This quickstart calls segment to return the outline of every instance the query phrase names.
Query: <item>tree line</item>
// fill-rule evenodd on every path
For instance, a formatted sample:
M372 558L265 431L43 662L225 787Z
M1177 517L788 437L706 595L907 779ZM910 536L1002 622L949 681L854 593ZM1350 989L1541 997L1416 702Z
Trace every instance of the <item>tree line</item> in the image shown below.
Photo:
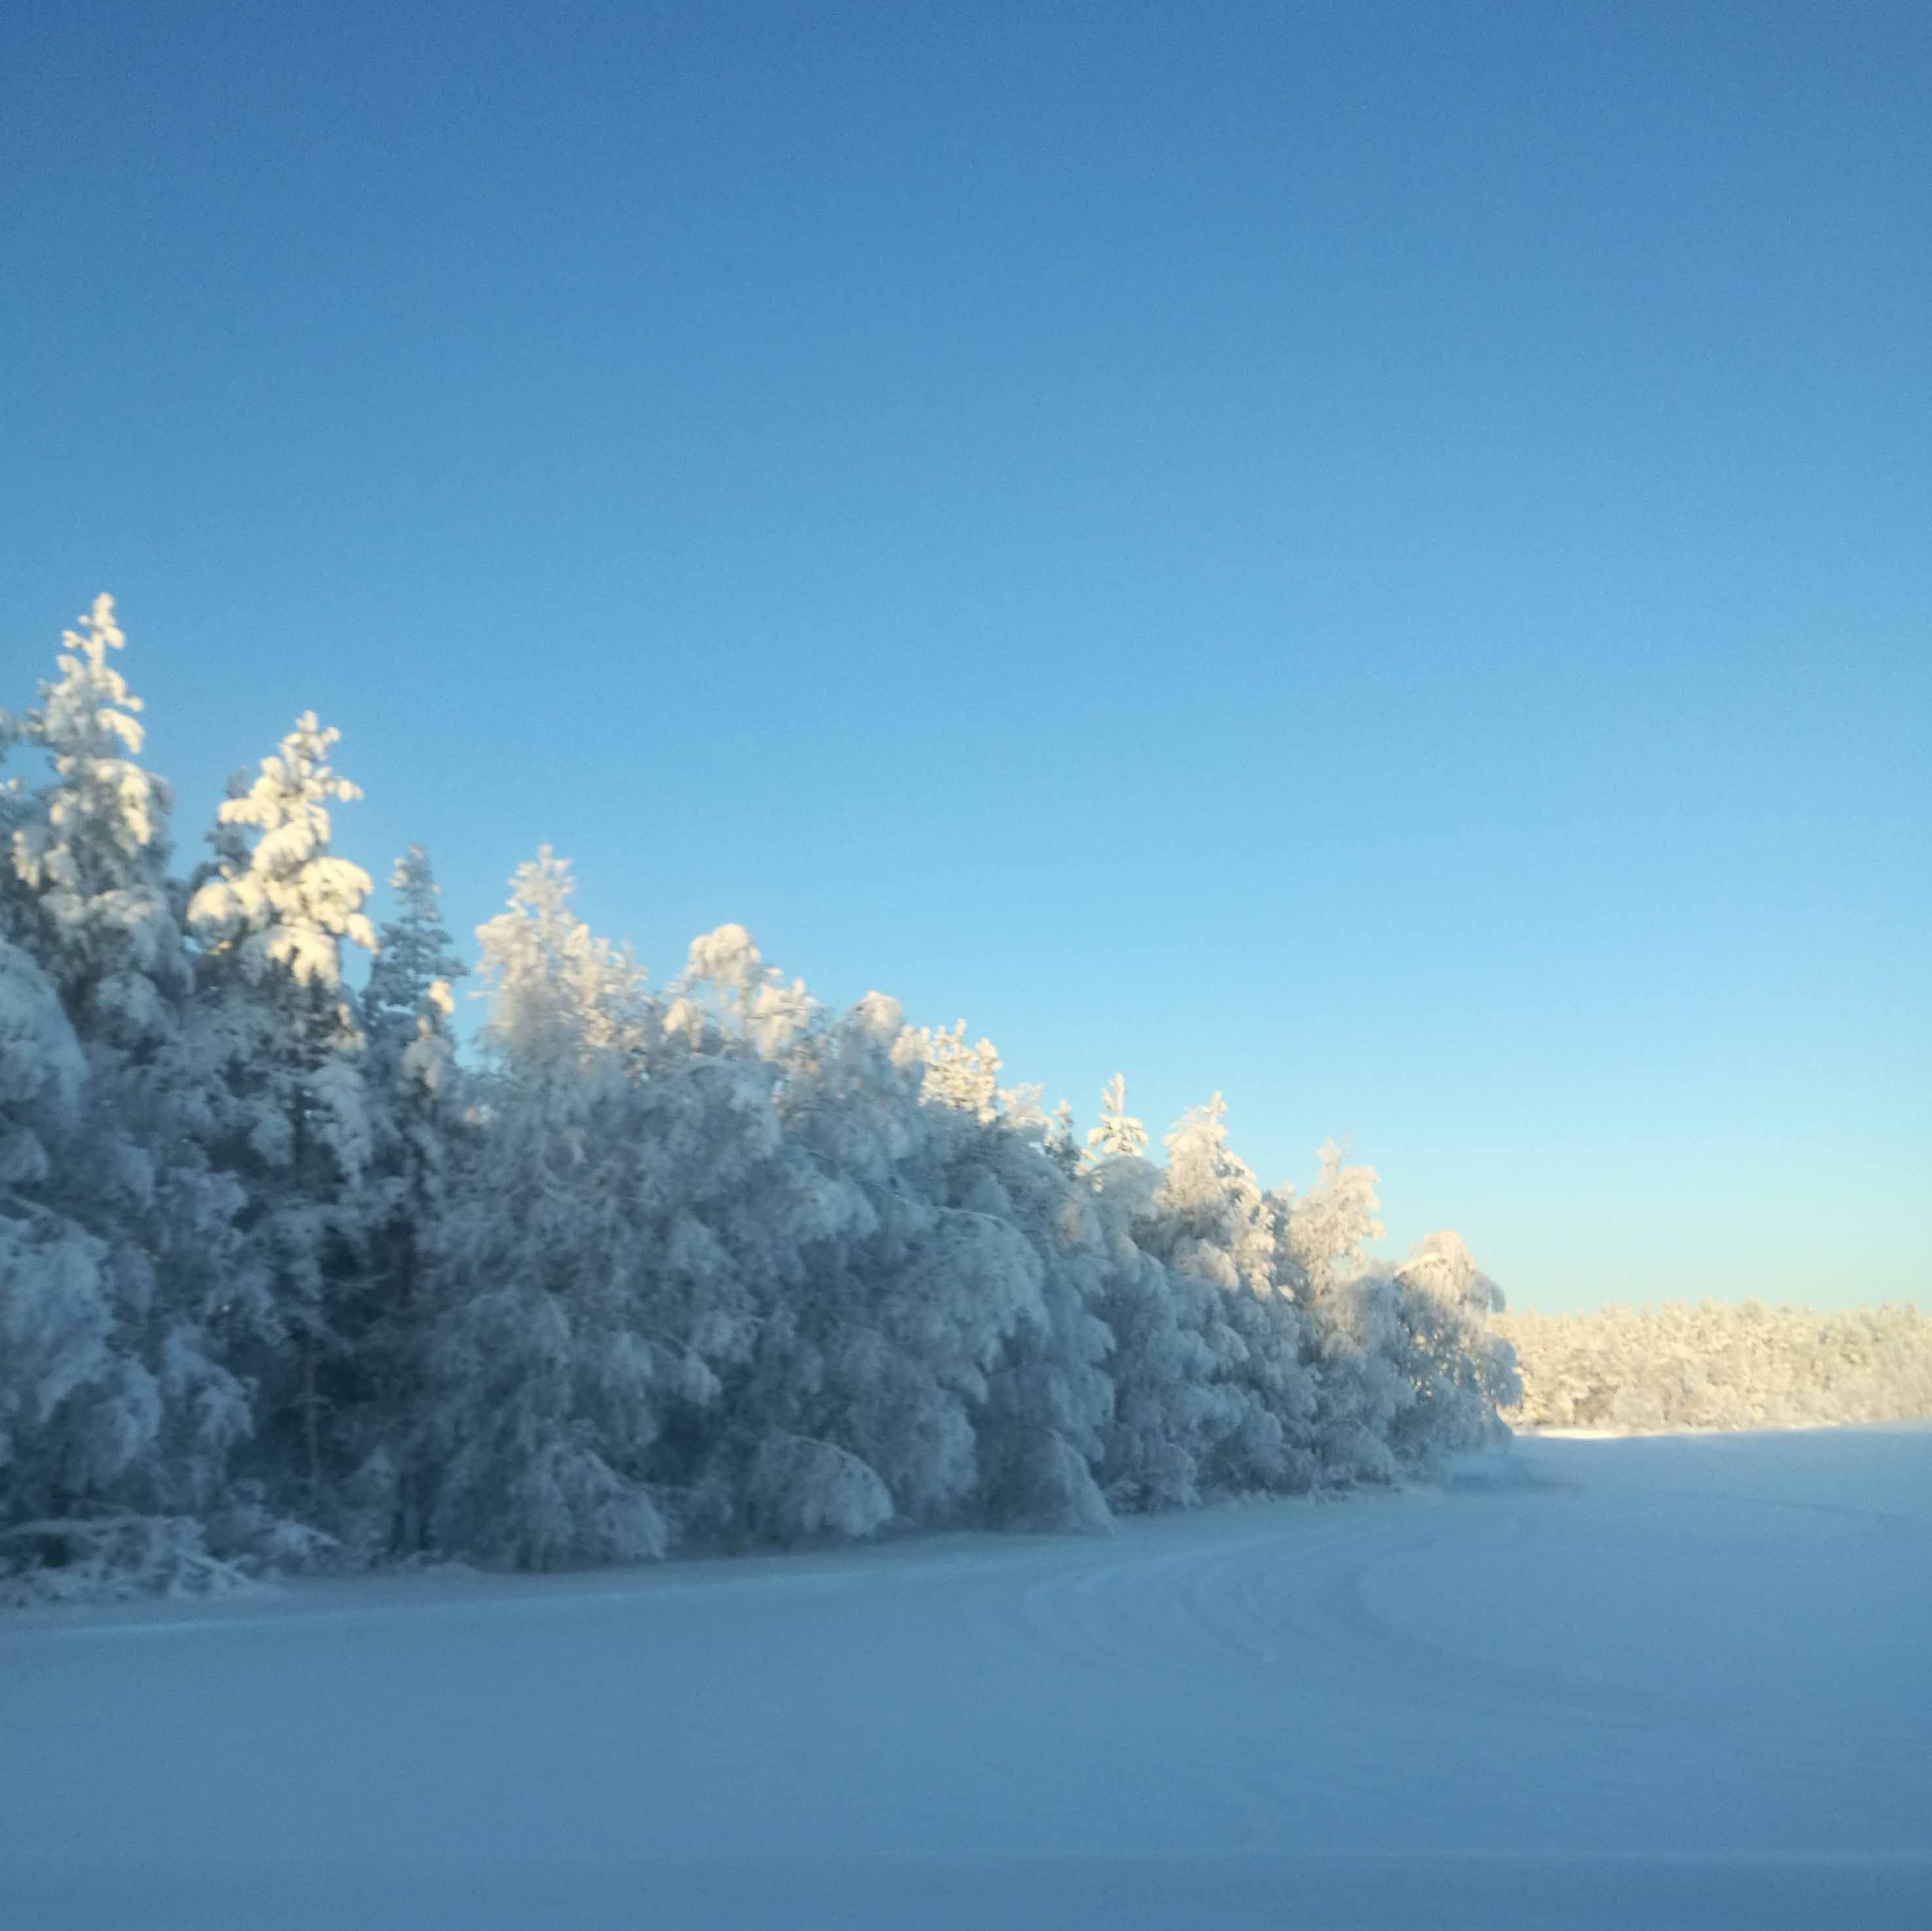
M1496 1321L1495 1330L1515 1351L1522 1392L1507 1417L1517 1426L1648 1432L1687 1428L1738 1429L1843 1424L1932 1417L1932 1319L1910 1305L1852 1309L1821 1315L1805 1307L1771 1307L1754 1298L1738 1303L1610 1304L1591 1312L1551 1316L1514 1311Z
M331 763L337 734L305 714L254 772L232 779L199 864L173 870L170 787L141 764L140 706L116 666L124 640L106 596L70 631L34 706L0 718L0 748L36 766L0 785L0 1594L16 1600L223 1586L268 1567L454 1556L533 1569L946 1523L1101 1531L1121 1511L1186 1507L1211 1496L1386 1481L1496 1437L1519 1389L1510 1349L1490 1322L1502 1299L1454 1234L1432 1234L1400 1266L1364 1261L1379 1234L1374 1172L1325 1147L1311 1187L1265 1190L1230 1146L1219 1095L1175 1123L1156 1164L1117 1077L1084 1135L958 1026L914 1027L882 994L830 1012L728 925L693 942L683 972L662 989L573 913L569 866L545 848L515 872L506 909L478 928L476 971L489 1015L475 1054L458 1051L452 988L470 970L444 928L430 857L412 845L389 876L394 916L375 929L369 874L335 852L332 808L360 795ZM359 988L344 976L345 947L371 955Z

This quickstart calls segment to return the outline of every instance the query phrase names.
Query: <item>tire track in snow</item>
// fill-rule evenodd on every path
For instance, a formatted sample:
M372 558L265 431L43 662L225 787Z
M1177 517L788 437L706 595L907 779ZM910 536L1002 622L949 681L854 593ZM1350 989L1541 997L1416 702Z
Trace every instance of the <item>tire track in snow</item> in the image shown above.
M1375 1534L1378 1524L1348 1510L1343 1519L1316 1528L1293 1503L1264 1523L1236 1537L1205 1540L1186 1533L1179 1547L1155 1551L1130 1545L1112 1560L1071 1564L1040 1578L1021 1591L1018 1624L1036 1646L1062 1661L1108 1674L1178 1678L1220 1675L1226 1660L1267 1665L1280 1657L1264 1621L1243 1606L1231 1618L1221 1600L1230 1566L1251 1582L1259 1562L1298 1573L1333 1560L1335 1551ZM991 1626L1006 1630L1012 1624L1010 1606L1003 1602L989 1606ZM1199 1519L1176 1518L1175 1528L1191 1532Z

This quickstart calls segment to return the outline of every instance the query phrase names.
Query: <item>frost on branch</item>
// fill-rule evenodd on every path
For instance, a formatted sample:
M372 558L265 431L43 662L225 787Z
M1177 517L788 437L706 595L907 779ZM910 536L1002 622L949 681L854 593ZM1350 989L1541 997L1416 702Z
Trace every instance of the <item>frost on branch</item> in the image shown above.
M743 1043L762 1057L776 1057L811 1021L812 1004L802 980L786 983L779 970L766 965L744 927L728 923L692 940L686 971L674 987L667 1027L701 1045L706 1023L716 1027L725 1039Z

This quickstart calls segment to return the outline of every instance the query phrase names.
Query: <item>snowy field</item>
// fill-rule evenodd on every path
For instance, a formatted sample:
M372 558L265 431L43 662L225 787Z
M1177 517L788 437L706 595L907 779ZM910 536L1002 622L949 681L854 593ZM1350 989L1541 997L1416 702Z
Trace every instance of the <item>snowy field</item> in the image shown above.
M305 1586L256 1600L10 1617L0 1627L0 1923L9 1927L983 1927L1932 1925L1932 1429L1614 1440L1533 1439L1466 1465L1449 1487L1327 1504L1267 1503L1130 1523L1112 1540L952 1537L846 1552L533 1579L442 1574Z

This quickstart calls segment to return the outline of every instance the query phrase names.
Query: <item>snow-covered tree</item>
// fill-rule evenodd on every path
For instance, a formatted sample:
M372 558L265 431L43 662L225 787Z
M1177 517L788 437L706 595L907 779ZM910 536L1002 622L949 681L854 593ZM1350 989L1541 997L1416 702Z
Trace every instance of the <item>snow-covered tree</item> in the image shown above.
M1460 1234L1444 1230L1424 1237L1393 1276L1408 1340L1402 1363L1416 1394L1394 1423L1391 1443L1399 1458L1414 1465L1426 1465L1446 1455L1478 1447L1508 1434L1497 1411L1520 1399L1520 1385L1509 1344L1488 1330L1488 1317L1503 1307L1502 1291L1476 1266Z
M60 1517L104 1495L153 1445L160 1426L160 1390L129 1344L124 1282L117 1279L113 1249L48 1201L56 1165L81 1150L87 1062L50 978L20 946L0 937L0 1531L10 1534L34 1516ZM0 1576L17 1554L0 1534Z
M985 1402L1001 1340L1023 1319L1042 1320L1040 1261L1016 1229L988 1212L949 1204L944 1156L952 1128L944 1102L922 1102L928 1063L905 1049L897 1003L871 994L837 1024L801 1035L788 1058L779 1102L785 1132L831 1183L816 1236L804 1245L802 1279L763 1321L749 1396L768 1427L816 1447L778 1468L790 1483L782 1513L820 1515L836 1500L844 1533L880 1525L886 1512L910 1520L939 1520L964 1507L977 1484L973 1411ZM846 1458L864 1465L879 1486L862 1481Z
M962 1018L951 1028L903 1028L893 1051L899 1063L922 1069L921 1095L925 1100L952 1107L982 1123L993 1120L998 1111L998 1078L1002 1062L991 1041L983 1038L970 1045L965 1039L965 1022Z
M341 969L344 940L374 950L376 937L363 907L371 886L367 872L332 851L330 803L361 796L328 762L338 733L304 713L251 781L234 778L211 838L215 859L202 870L186 908L187 925L200 946L194 1048L219 1091L214 1124L218 1155L248 1192L247 1252L230 1285L226 1316L234 1348L256 1378L271 1479L298 1470L305 1504L320 1507L328 1473L329 1382L345 1369L340 1304L362 1285L371 1201L363 1185L374 1141L360 1030Z
M376 937L363 908L372 886L367 871L332 852L329 802L358 799L361 790L329 766L328 753L340 733L304 712L250 781L242 773L232 778L211 838L216 858L189 904L188 919L208 958L230 962L250 986L290 985L310 995L310 1005L321 1024L331 1028L352 1023L342 987L340 946L345 937L374 952Z
M836 1445L800 1436L785 1376L785 1310L806 1285L808 1249L835 1234L860 1207L853 1189L824 1171L782 1129L777 1096L797 1043L820 1016L802 985L766 965L744 928L729 924L693 940L656 1033L637 1057L635 1204L640 1271L651 1285L647 1336L665 1369L659 1432L650 1460L657 1495L675 1526L694 1534L787 1539L826 1531L866 1534L889 1513L878 1477Z
M1342 1150L1331 1140L1318 1151L1321 1178L1305 1195L1284 1187L1274 1195L1281 1245L1301 1281L1298 1296L1318 1381L1314 1429L1316 1456L1324 1478L1336 1481L1390 1480L1397 1468L1392 1441L1398 1415L1414 1402L1416 1391L1402 1366L1408 1339L1400 1320L1400 1295L1386 1274L1364 1267L1364 1245L1381 1237L1376 1174L1367 1165L1343 1165Z
M1144 1238L1158 1247L1156 1201L1164 1180L1161 1171L1129 1147L1132 1136L1115 1134L1113 1153L1104 1153L1087 1178L1104 1258L1103 1283L1096 1310L1112 1341L1107 1366L1114 1397L1096 1475L1112 1507L1125 1511L1192 1507L1212 1480L1210 1461L1216 1445L1240 1427L1244 1405L1221 1379L1228 1357L1240 1344L1220 1318L1217 1288L1202 1277L1172 1268L1142 1244Z
M45 754L52 775L38 787L16 781L5 797L6 849L0 864L0 927L17 937L14 992L29 1010L28 952L79 1056L80 1075L38 1161L13 1163L16 1204L31 1195L36 1241L15 1249L5 1270L16 1310L34 1290L34 1267L50 1264L50 1231L62 1227L61 1261L40 1282L82 1324L84 1276L104 1294L98 1373L74 1384L94 1405L81 1433L95 1445L85 1453L52 1447L62 1430L43 1430L40 1445L64 1459L62 1490L70 1509L162 1514L207 1507L223 1488L228 1451L250 1426L246 1397L210 1336L208 1318L232 1246L239 1195L211 1168L200 1135L206 1098L185 1045L183 1017L192 983L166 869L170 789L140 765L140 707L109 655L125 644L106 596L63 639L57 679L41 684L39 703L18 719L0 719L0 736ZM70 1399L62 1411L74 1426L82 1410Z
M422 844L412 842L394 863L388 883L399 915L381 927L362 1000L363 1028L372 1054L398 1061L419 1036L424 1024L446 1035L450 1010L448 989L468 971L445 925L430 855Z
M442 922L439 889L428 850L413 842L394 865L388 883L399 916L384 924L361 1003L374 1149L366 1178L370 1201L368 1279L350 1331L354 1369L345 1393L344 1448L354 1472L344 1486L344 1528L360 1545L411 1552L421 1547L425 1529L418 1491L427 1348L435 1309L428 1289L428 1256L435 1252L453 1176L473 1136L466 1120L466 1085L457 1058L452 982L468 973Z
M1038 1267L1039 1297L1000 1338L982 1400L973 1411L981 1510L992 1522L1041 1528L1105 1530L1112 1515L1093 1472L1104 1452L1114 1394L1106 1366L1113 1340L1097 1312L1107 1279L1104 1238L1064 1111L1057 1123L1041 1110L1036 1087L998 1087L999 1055L987 1039L967 1046L963 1021L950 1031L902 1031L894 1054L902 1063L922 1067L920 1092L932 1138L932 1186L944 1204L1014 1228L1028 1245Z
M1088 1132L1088 1145L1097 1156L1105 1158L1132 1158L1143 1155L1149 1138L1143 1122L1125 1112L1124 1075L1118 1072L1102 1090L1102 1113L1100 1123Z
M40 703L4 733L44 751L52 766L53 781L15 806L10 850L14 931L56 981L67 1010L91 1035L142 1047L170 1029L164 1003L184 991L188 974L166 883L166 822L172 803L171 789L137 762L144 736L136 715L142 708L108 654L125 647L111 598L100 596L79 631L64 633L58 679L41 684Z
M686 972L673 988L666 1029L702 1044L707 1025L715 1027L736 1048L770 1058L779 1054L812 1017L812 1003L802 981L786 982L779 970L766 964L744 926L730 922L692 941Z
M665 1523L650 1490L648 1458L674 1385L691 1394L681 1338L659 1341L638 1201L643 1160L635 1057L647 1048L657 1021L634 961L574 915L569 866L546 847L515 873L507 910L478 928L482 976L493 1004L483 1040L489 1062L478 1145L451 1192L431 1270L436 1309L422 1447L438 1546L530 1568L657 1555L664 1547Z
M1309 1427L1316 1405L1315 1382L1303 1360L1303 1332L1290 1286L1277 1276L1275 1223L1252 1171L1228 1145L1222 1096L1216 1093L1208 1104L1191 1109L1165 1138L1168 1165L1138 1238L1171 1268L1216 1290L1207 1336L1218 1360L1218 1378L1236 1399L1235 1423L1216 1442L1205 1471L1216 1486L1234 1490L1306 1488L1314 1473Z

